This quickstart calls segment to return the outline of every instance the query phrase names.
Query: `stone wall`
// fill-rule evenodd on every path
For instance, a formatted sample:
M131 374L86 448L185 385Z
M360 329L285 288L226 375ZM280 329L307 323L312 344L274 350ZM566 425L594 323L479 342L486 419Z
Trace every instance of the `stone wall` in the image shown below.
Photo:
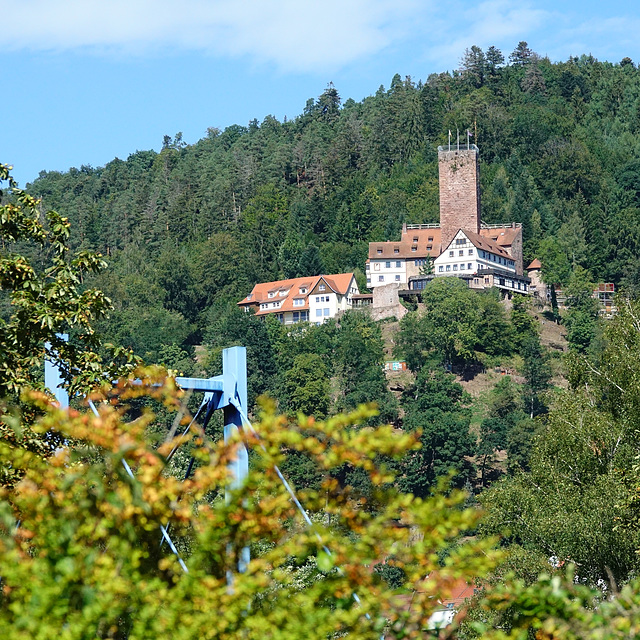
M458 229L462 229L478 233L480 228L480 189L478 155L478 151L476 147L468 149L452 150L438 150L439 172L440 222L442 233L442 251L446 248L453 239Z
M517 275L524 275L523 262L523 251L522 228L520 227L519 231L514 238L513 242L511 246L508 250L515 263L516 271Z
M368 309L371 316L375 321L393 317L400 319L409 311L400 303L399 294L400 290L406 288L407 284L395 283L391 283L386 285L375 287L373 290L373 304Z

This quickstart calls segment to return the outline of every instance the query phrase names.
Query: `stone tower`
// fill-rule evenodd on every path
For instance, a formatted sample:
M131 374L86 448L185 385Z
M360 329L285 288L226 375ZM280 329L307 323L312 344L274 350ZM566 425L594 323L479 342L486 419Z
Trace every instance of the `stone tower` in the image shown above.
M438 146L440 211L441 243L443 252L460 228L476 233L480 231L480 188L478 154L478 149L476 145L457 149Z

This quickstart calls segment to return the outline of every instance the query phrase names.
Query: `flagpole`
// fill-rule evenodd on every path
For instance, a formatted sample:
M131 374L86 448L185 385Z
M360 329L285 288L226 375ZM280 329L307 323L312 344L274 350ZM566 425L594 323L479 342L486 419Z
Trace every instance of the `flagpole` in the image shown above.
M448 135L448 149L450 152L451 148L451 130L449 130Z

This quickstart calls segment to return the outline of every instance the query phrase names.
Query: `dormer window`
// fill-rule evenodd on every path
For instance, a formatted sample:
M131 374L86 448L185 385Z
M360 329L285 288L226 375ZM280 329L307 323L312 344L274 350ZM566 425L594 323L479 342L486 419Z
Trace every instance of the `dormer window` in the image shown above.
M413 238L413 242L416 243L418 242L418 236L414 236Z
M274 292L268 292L268 298L272 298L276 295L275 294Z
M307 290L305 287L301 287L299 290L299 293L302 294L306 294Z
M252 295L251 293L247 295L247 300L251 300L252 299Z
M427 245L426 249L428 250L426 251L431 251L432 249L432 245Z
M286 295L287 293L287 291L282 290L279 292L279 296L281 296L281 297Z
M399 248L395 247L394 248L394 254L399 254Z
M417 245L416 247L415 245L411 247L411 251L414 252L418 251L417 250Z
M431 235L429 238L428 236L428 241L431 242L433 241L433 237Z
M384 252L383 251L382 248L377 248L377 254L380 255Z

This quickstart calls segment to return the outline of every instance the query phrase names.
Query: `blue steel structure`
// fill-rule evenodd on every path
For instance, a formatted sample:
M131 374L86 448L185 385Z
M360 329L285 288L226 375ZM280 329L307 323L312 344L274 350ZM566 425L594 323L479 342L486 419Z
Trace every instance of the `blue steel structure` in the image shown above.
M199 418L204 412L202 428L205 432L213 411L222 409L224 418L224 437L226 442L235 437L239 429L247 428L255 435L255 431L248 418L246 348L237 346L223 350L223 371L222 375L206 379L183 377L176 377L176 383L184 390L205 393L204 398L192 422ZM233 481L229 489L233 490L240 487L248 474L248 453L245 445L241 442L238 447L236 460L230 464ZM45 361L45 386L52 390L61 406L68 407L68 397L60 385L62 381L55 363ZM312 527L312 523L306 511L278 467L274 469L308 527ZM166 527L161 526L162 542L166 541L177 558L184 572L188 574L188 569L173 542ZM242 573L246 568L250 559L249 547L240 550L237 570ZM123 464L129 476L134 480L134 474L127 462L123 459ZM331 552L315 532L324 551L331 556ZM232 588L232 573L228 572L227 577L229 587ZM360 605L360 597L352 591L352 598ZM97 416L98 411L90 400L89 404ZM193 462L192 458L187 471L187 478L190 473ZM369 613L365 613L365 618L370 619ZM169 454L169 458L174 454L175 450ZM229 501L229 492L225 498Z
M176 383L184 390L205 393L204 398L194 420L204 413L202 427L205 431L214 411L222 409L224 418L224 437L226 442L235 437L237 431L243 427L243 416L247 416L247 389L246 348L238 346L223 350L223 374L207 379L183 377L176 377ZM48 359L45 362L45 386L51 390L61 407L65 408L69 406L68 394L62 387L62 378L55 362ZM241 486L248 473L248 451L242 442L238 447L236 460L230 464L233 481L230 488L232 490ZM184 571L189 572L165 527L161 526L162 540L167 542L172 551L177 557ZM249 561L249 548L244 548L239 555L238 571L244 571ZM123 464L129 476L134 479L134 474L124 459ZM90 406L96 415L99 413L91 401ZM188 467L187 475L191 472L193 458Z

